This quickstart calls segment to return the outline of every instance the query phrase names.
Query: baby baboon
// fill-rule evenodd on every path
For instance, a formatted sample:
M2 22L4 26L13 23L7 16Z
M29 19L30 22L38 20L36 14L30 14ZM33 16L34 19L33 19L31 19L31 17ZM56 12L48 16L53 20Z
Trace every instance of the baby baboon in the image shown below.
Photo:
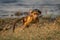
M22 17L23 24L22 29L26 28L25 27L29 26L30 23L34 21L35 22L39 21L39 20L38 16L41 15L41 11L37 9L35 9L31 11L29 15L23 18ZM14 25L17 23L19 21L17 20ZM13 32L15 28L15 26L13 28Z

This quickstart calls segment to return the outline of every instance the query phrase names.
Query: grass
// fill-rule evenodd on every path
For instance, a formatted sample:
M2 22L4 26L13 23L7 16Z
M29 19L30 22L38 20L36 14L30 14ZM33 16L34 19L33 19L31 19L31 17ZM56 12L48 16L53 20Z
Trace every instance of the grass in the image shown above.
M45 18L45 19L44 18L40 18L40 21L38 23L32 24L28 28L25 28L25 29L20 31L20 28L17 28L17 26L20 26L19 22L18 25L16 26L16 29L18 29L18 30L16 30L13 34L12 29L10 29L4 32L0 32L0 40L60 40L60 25L59 25L60 24L60 18L58 17L55 20L52 21L52 20L48 19ZM12 25L12 24L10 24L10 22L11 22L16 19L11 19L7 21L7 19L3 19L5 23L6 22L6 24L9 23L9 25ZM2 25L4 25L5 28L5 24L3 22ZM0 27L4 28L1 25ZM7 21L7 22L6 21Z

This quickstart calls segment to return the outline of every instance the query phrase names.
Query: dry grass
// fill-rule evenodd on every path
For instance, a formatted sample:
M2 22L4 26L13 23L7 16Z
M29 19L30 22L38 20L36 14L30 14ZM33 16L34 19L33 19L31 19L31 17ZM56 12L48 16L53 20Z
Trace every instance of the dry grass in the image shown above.
M28 28L26 28L23 30L20 29L20 27L16 27L16 29L14 33L12 32L12 29L10 29L4 32L0 32L0 40L60 40L60 18L58 17L55 20L52 21L53 20L47 19L45 18L45 19L44 18L40 18L40 20L39 23L35 23L35 24L30 24L30 26ZM16 25L19 26L19 25ZM19 23L18 23L19 24ZM10 25L11 25L11 24ZM17 30L18 29L18 30ZM20 31L21 30L21 31Z

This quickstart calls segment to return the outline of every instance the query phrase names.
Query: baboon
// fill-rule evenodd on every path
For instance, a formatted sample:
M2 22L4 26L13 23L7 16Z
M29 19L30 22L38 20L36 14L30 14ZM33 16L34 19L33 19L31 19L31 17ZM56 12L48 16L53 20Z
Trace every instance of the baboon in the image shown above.
M34 21L35 22L39 21L39 20L38 16L41 15L41 11L37 9L33 9L35 10L32 10L28 16L24 17L21 19L15 21L13 28L13 32L14 32L16 23L21 20L23 21L23 24L22 29L24 29L24 28L29 26L30 23Z

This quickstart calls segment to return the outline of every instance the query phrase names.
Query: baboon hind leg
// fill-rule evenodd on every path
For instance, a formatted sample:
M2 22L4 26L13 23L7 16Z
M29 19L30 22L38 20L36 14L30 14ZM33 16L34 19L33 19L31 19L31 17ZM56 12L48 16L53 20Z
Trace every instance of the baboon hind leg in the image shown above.
M18 19L13 22L13 32L14 32L16 24L17 23L25 18L23 17L19 19Z

